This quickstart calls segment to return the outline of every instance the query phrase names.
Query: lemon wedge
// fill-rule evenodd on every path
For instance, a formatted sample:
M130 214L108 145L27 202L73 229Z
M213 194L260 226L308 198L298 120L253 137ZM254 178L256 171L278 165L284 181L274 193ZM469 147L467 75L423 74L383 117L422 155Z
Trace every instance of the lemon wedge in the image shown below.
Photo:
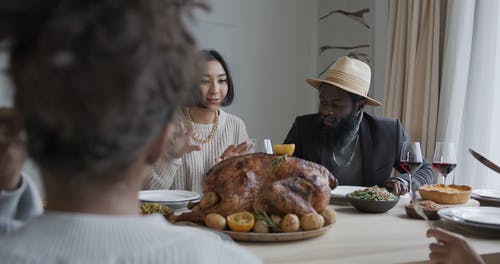
M281 155L286 155L290 156L293 155L295 148L295 144L281 144L277 145L274 145L272 146L274 154Z
M254 215L250 212L244 211L245 212L240 212L232 214L228 216L227 217L227 223L229 227L232 231L239 232L247 232L251 230L253 228L255 221Z

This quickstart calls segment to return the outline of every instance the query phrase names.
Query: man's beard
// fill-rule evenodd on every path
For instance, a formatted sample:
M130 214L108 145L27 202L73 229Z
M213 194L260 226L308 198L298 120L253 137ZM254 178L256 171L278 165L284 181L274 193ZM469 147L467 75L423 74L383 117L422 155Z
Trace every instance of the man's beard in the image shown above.
M357 115L355 110L353 109L348 116L342 119L337 121L334 117L330 116L325 116L320 113L320 119L322 126L321 130L327 138L327 142L333 145L334 149L340 150L353 140L356 133L357 133L358 119L359 115ZM323 121L328 118L336 121L333 126L325 125Z

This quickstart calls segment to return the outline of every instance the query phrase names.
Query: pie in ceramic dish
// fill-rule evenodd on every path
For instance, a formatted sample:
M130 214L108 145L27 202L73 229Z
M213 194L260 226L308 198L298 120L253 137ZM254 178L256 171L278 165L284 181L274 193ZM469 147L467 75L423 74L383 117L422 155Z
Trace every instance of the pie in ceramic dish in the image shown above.
M453 185L435 184L433 185L424 185L419 188L419 192L422 198L422 199L429 200L433 201L439 204L462 204L468 201L471 195L471 187L466 185Z

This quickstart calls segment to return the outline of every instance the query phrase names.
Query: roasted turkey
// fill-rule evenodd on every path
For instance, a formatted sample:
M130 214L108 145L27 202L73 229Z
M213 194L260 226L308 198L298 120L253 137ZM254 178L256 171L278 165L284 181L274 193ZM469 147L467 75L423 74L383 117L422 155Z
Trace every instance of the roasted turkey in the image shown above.
M185 221L202 222L208 213L217 213L226 217L231 214L243 211L264 211L271 214L283 215L291 212L299 216L314 212L321 213L329 204L331 188L336 188L337 182L333 175L324 167L318 164L297 158L259 153L254 153L231 158L223 161L216 165L207 173L204 185L204 195L199 204L201 209L195 212L190 212L179 215L173 220L178 221Z

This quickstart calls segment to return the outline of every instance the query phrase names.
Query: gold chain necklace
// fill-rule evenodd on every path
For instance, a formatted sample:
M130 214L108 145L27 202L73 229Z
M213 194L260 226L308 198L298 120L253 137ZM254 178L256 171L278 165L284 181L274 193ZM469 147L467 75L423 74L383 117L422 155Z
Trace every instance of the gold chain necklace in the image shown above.
M212 123L213 124L212 128L210 132L206 138L204 138L198 135L196 131L195 130L192 136L193 140L198 143L203 144L207 143L209 141L214 137L216 133L218 128L219 112L220 111L216 111L214 119ZM192 119L189 108L187 106L184 110L184 114L187 121L195 123Z
M355 143L354 148L348 161L344 164L343 165L338 162L336 158L335 152L333 150L333 160L338 167L342 167L344 168L350 165L353 160L354 157L356 152L359 138L359 134L358 136L357 134Z

